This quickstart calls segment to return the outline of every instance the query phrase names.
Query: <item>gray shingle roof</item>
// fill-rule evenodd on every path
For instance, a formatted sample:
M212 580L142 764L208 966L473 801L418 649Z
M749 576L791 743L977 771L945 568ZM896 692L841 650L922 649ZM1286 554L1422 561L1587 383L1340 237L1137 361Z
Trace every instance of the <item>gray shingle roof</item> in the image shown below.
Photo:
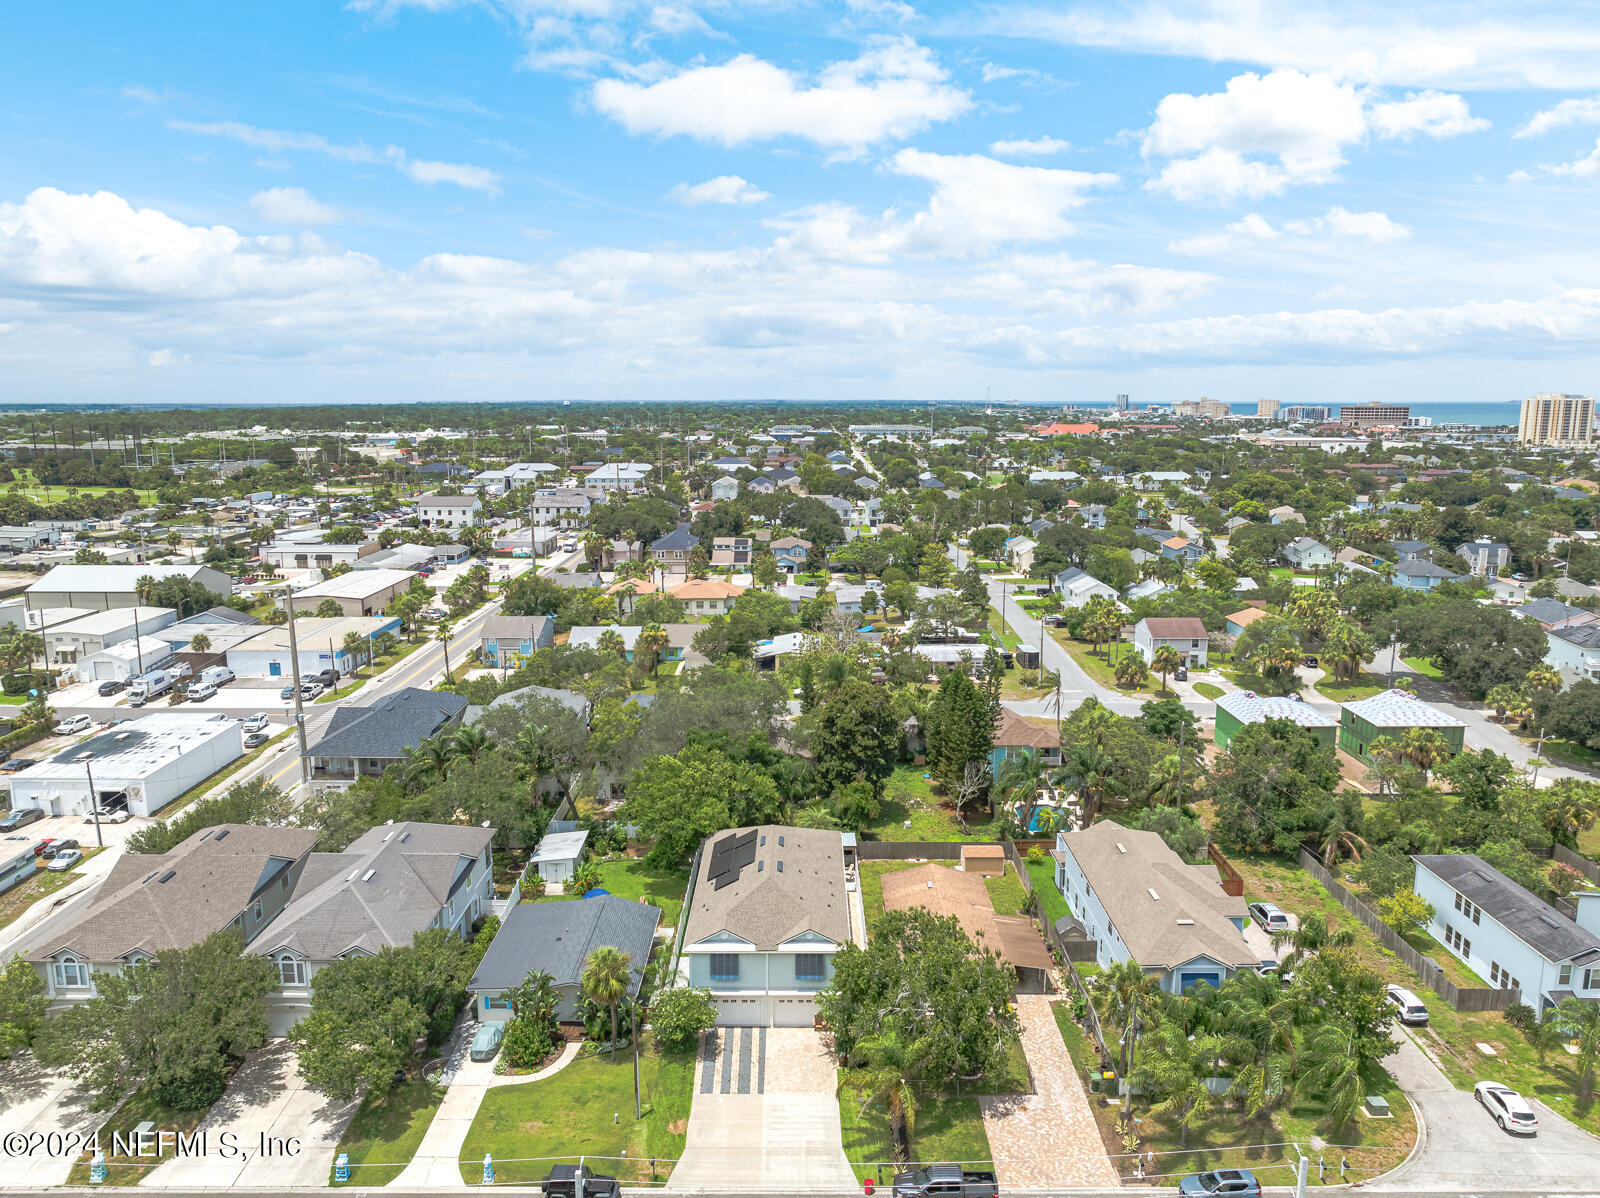
M114 961L136 950L151 954L170 948L185 948L228 926L249 904L258 889L276 879L282 870L309 853L319 835L313 830L228 824L197 832L165 854L126 854L114 864L96 899L78 920L34 943L23 955L38 962L66 949L90 961Z
M698 538L685 529L679 528L666 533L652 542L650 548L652 552L673 551L685 551L693 549L699 542Z
M657 907L609 895L558 902L521 903L511 907L467 988L472 991L495 993L518 986L534 968L550 973L556 986L577 985L589 955L595 947L609 946L621 949L633 958L631 993L637 994L661 912Z
M728 932L763 950L773 951L782 943L806 932L814 932L839 945L849 941L849 920L844 878L843 844L840 832L770 825L720 832L710 839L692 895L692 906L685 928L685 945L694 945L719 932ZM739 870L736 880L717 888L711 877L713 851L719 843L748 832L755 832L754 860Z
M338 707L331 718L326 735L309 749L310 756L321 758L353 757L379 759L396 759L460 715L468 705L465 697L415 688L404 688L384 697L368 707Z
M1585 930L1477 856L1470 854L1414 855L1413 861L1434 874L1547 959L1555 963L1589 950L1600 949L1600 938Z
M1600 624L1591 623L1560 629L1552 629L1547 634L1579 648L1594 648L1600 645Z
M373 954L385 947L410 945L415 935L428 928L492 840L494 829L408 822L371 828L340 854L313 853L289 906L253 941L253 951L265 955L285 947L310 960L331 960L356 948Z
M1461 578L1459 574L1430 561L1418 559L1399 563L1395 568L1396 575L1416 578L1427 577L1451 580Z

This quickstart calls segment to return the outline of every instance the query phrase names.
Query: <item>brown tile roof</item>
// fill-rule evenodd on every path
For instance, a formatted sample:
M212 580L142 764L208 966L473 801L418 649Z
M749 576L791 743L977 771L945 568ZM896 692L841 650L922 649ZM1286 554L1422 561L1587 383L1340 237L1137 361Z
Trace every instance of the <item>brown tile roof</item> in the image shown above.
M983 878L979 875L936 864L928 864L886 874L881 878L885 910L904 910L920 906L936 915L955 917L969 937L1016 967L1050 968L1050 958L1037 934L1026 920L1021 921L1026 927L1019 930L1014 920L1004 927L995 913Z
M1147 617L1143 621L1152 638L1159 640L1204 639L1209 635L1200 619L1193 617L1171 617L1167 618Z
M1246 628L1258 619L1265 618L1270 614L1263 609L1258 607L1248 607L1240 611L1226 615L1226 620Z
M1002 708L993 736L993 744L1000 747L1055 748L1060 746L1060 739L1055 730L1034 724L1007 708Z
M717 599L734 598L744 593L746 588L717 580L690 580L668 589L668 594L679 599Z

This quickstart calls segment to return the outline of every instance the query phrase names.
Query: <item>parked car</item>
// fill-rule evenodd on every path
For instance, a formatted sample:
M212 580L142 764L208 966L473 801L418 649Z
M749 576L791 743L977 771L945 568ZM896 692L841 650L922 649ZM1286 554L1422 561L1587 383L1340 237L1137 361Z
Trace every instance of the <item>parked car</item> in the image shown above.
M52 858L46 868L49 872L62 872L71 868L83 860L83 853L75 848L59 853Z
M1319 664L1318 658L1314 655L1306 655L1303 660L1303 666L1307 668L1318 668Z
M296 687L296 683L290 683L283 686L280 690L279 695L280 699L287 700L291 699L295 696Z
M217 694L219 689L216 683L208 681L198 681L191 683L186 693L188 700L194 702L202 702L209 699Z
M46 859L52 859L60 853L80 848L80 842L72 838L53 838L38 855Z
M936 1164L911 1172L895 1173L891 1190L895 1198L933 1198L948 1195L952 1198L998 1198L998 1186L995 1173L991 1171L967 1171L953 1164Z
M45 837L34 845L32 850L34 857L41 857L49 850L52 845L56 843L57 838L53 837Z
M81 714L69 717L55 725L53 730L56 735L71 735L87 731L93 724L91 716Z
M1418 997L1408 990L1398 985L1391 984L1386 987L1386 997L1388 1002L1397 1008L1397 1017L1401 1023L1416 1026L1426 1026L1429 1021L1427 1008Z
M101 683L96 690L99 696L111 696L119 693L127 688L127 682L120 680L108 680Z
M1180 1196L1228 1196L1232 1198L1256 1198L1263 1193L1259 1182L1251 1171L1243 1169L1223 1169L1205 1172L1180 1179L1178 1188Z
M1186 681L1188 678L1188 672L1186 666L1179 665L1172 674L1175 681Z
M1530 1104L1516 1091L1498 1082L1485 1080L1478 1082L1474 1088L1474 1096L1479 1103L1485 1107L1504 1131L1531 1136L1537 1134L1538 1119Z
M131 817L129 812L124 808L101 808L98 812L98 821L102 823L121 824L127 822ZM83 823L92 824L96 822L96 813L92 812L84 816Z
M302 700L314 700L322 695L324 688L320 682L310 682L302 685L300 689L300 693Z
M35 807L26 809L15 809L7 813L0 821L0 832L11 832L43 818L43 813Z
M270 740L272 735L270 731L257 729L244 735L243 746L246 750L257 748L265 744Z
M339 680L340 675L336 669L329 668L321 671L311 679L318 682L324 686L330 688L336 686Z
M36 763L34 759L17 758L10 758L0 765L0 773L16 773Z
M269 726L270 720L269 716L263 712L258 712L243 720L243 731L247 734L265 729Z
M1290 918L1276 904L1268 902L1251 903L1248 909L1251 917L1268 933L1287 932L1292 930Z
M470 1058L474 1061L486 1061L492 1059L499 1050L504 1036L504 1023L497 1021L482 1023L473 1039L470 1050Z
M0 749L0 764L2 764L9 760L11 756L10 750L6 749Z
M555 1165L541 1184L541 1192L548 1198L621 1198L621 1184L612 1176L591 1173L585 1165Z

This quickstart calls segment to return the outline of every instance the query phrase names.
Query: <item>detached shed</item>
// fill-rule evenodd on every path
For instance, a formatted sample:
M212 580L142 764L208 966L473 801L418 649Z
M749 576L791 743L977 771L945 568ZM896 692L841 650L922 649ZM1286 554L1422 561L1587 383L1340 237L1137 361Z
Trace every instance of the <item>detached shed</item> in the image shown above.
M550 833L543 838L530 861L530 866L547 882L565 883L571 880L584 851L588 835L586 830Z
M995 844L965 844L961 846L960 860L962 867L966 872L995 877L1003 876L1005 868L1005 858L1002 846Z

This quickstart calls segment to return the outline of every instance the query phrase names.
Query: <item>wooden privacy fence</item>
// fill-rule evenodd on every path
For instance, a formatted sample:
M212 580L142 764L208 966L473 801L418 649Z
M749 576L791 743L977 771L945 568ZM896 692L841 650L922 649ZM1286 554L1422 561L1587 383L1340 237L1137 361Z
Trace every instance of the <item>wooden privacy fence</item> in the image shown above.
M913 860L924 858L931 860L960 860L961 842L931 841L857 841L856 853L858 860Z
M1242 897L1244 893L1244 885L1242 877L1214 842L1207 842L1207 855L1219 871L1224 892L1233 897Z
M1311 853L1302 848L1297 855L1300 866L1317 879L1342 906L1359 920L1390 950L1415 972L1422 982L1455 1009L1469 1012L1502 1010L1521 999L1520 990L1512 988L1482 988L1460 987L1446 977L1440 965L1411 946L1361 901L1347 890Z

